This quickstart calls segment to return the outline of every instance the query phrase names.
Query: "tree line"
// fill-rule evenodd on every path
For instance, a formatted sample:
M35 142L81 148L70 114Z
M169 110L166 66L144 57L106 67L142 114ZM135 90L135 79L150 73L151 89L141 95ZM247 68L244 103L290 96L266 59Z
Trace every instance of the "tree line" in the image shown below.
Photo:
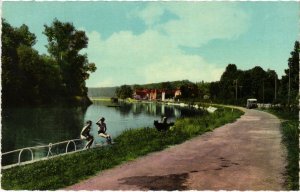
M24 24L19 27L12 27L6 20L2 19L2 55L1 59L2 63L2 106L5 107L31 105L44 105L58 103L77 105L89 105L90 101L87 96L87 88L85 82L89 77L90 73L94 72L96 69L95 63L89 63L86 55L79 52L88 45L88 39L84 31L76 30L72 23L67 22L65 23L55 19L50 26L44 25L44 30L43 34L47 36L48 42L46 46L48 54L40 54L33 47L37 41L36 35L29 31L28 26Z
M299 42L295 41L294 50L290 53L291 55L288 61L287 69L285 69L285 73L280 79L275 71L270 69L266 71L261 66L255 66L254 68L247 70L239 70L235 64L228 64L219 81L211 82L198 82L194 83L187 80L179 81L157 83L141 85L123 85L116 90L116 95L121 98L131 97L134 90L139 89L157 89L168 90L181 89L181 95L177 99L192 101L198 101L220 103L226 104L245 105L248 98L256 98L261 103L281 104L285 106L297 106L299 98Z
M237 69L236 64L230 64L227 66L225 71L222 75L220 81L215 82L211 82L209 88L210 96L213 101L221 103L234 104L243 104L247 98L256 98L261 103L270 103L277 104L290 105L297 106L299 97L299 42L295 41L294 50L290 54L292 55L288 59L287 65L287 69L285 69L285 73L280 80L275 71L270 69L266 71L259 66L253 68L245 71Z

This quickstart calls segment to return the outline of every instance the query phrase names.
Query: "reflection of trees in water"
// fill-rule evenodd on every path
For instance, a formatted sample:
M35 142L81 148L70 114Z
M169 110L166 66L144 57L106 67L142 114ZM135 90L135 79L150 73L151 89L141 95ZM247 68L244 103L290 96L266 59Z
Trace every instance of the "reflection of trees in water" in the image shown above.
M126 116L130 113L132 113L134 115L139 115L143 113L150 115L156 115L156 108L157 108L156 104L148 103L122 103L120 108L117 108L117 110L119 110L121 114L122 115Z
M174 107L166 106L162 106L161 111L161 116L171 117L175 117L174 111Z
M115 108L120 111L121 115L126 116L128 116L131 111L132 107L132 105L128 103L122 103L120 107L119 108Z
M25 108L3 109L2 112L2 152L10 151L21 148L42 145L48 145L49 143L53 143L71 139L78 138L83 125L85 109L79 108L65 108L53 107L51 108ZM33 150L34 157L43 157L47 155L48 149L44 147L43 149ZM2 159L4 165L8 161L17 161L17 154L13 154ZM30 153L24 150L24 155L22 152L22 159L25 160L29 158L31 159ZM54 149L57 150L63 150L61 146L60 149Z
M83 125L83 116L85 111L80 108L60 108L32 108L10 109L4 109L2 115L2 151L9 151L14 149L26 147L30 146L41 145L57 142L68 139L73 138L78 138L80 132ZM43 141L43 143L39 142Z
M148 115L155 116L177 117L176 118L183 116L181 117L200 115L204 113L202 111L191 108L184 108L176 106L172 106L168 105L153 103L122 103L120 108L116 108L116 110L120 111L121 115L127 116L131 113L136 116L137 116L143 113Z
M142 109L141 105L136 104L132 104L132 111L133 115L137 115L136 116L141 114L143 110Z
M177 119L178 118L181 116L181 112L178 108L174 108L174 115Z

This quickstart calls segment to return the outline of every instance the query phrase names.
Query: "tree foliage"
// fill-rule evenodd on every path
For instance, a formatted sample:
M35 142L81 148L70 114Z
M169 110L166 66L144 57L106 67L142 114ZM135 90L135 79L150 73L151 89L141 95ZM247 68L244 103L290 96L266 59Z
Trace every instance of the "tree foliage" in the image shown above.
M87 89L85 84L85 80L89 78L89 72L95 72L96 68L94 63L88 63L87 55L83 55L79 53L82 49L87 47L88 39L84 31L80 31L76 30L74 26L70 23L63 23L55 19L51 26L44 25L45 29L44 34L47 36L49 44L47 46L48 51L51 57L53 57L60 67L61 69L61 76L65 86L64 93L65 95L70 96L76 95L77 96L87 96Z
M198 97L199 93L198 95L198 86L194 83L186 83L180 86L181 95L181 98L194 98Z
M212 99L217 102L235 104L244 104L247 98L254 98L258 99L258 102L265 103L275 103L288 104L296 106L298 105L299 93L299 52L300 48L298 40L296 41L294 46L294 50L292 51L287 63L288 68L285 71L285 75L282 76L282 79L279 79L277 73L273 70L268 69L267 72L259 66L257 66L251 69L243 71L238 69L235 64L230 64L227 66L225 71L222 75L220 81L210 83L209 90L211 98Z
M287 103L295 105L297 105L299 97L299 56L300 46L298 41L296 41L294 45L294 50L290 53L291 55L288 61L287 69L285 69L285 75L282 76L282 78L279 91L280 99L283 103Z
M96 70L95 64L88 63L87 56L79 54L79 51L87 46L87 38L83 31L78 31L69 23L62 23L55 19L51 27L45 26L45 34L47 35L49 43L47 46L50 55L40 55L33 47L37 41L35 35L29 31L29 27L24 24L19 27L13 27L2 18L2 55L1 59L2 63L2 100L3 106L32 105L47 104L61 102L67 102L76 96L85 97L87 94L87 89L85 85L85 80L89 78L89 73Z
M117 97L122 99L131 98L133 93L133 91L131 87L132 86L126 85L122 85L122 86L117 88L116 91L116 93Z
M220 81L210 83L210 94L212 99L218 102L232 104L244 104L247 98L256 98L260 102L266 102L271 103L275 102L276 95L275 94L275 82L279 82L277 75L275 71L269 69L266 71L259 66L257 66L251 69L243 71L238 69L235 64L229 64L224 72L221 77Z

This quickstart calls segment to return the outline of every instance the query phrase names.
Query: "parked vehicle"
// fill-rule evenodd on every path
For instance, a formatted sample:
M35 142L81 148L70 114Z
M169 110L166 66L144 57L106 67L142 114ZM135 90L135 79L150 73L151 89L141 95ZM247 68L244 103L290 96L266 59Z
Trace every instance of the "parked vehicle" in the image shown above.
M247 99L247 103L246 107L249 109L253 108L257 108L257 99L251 98L253 99Z

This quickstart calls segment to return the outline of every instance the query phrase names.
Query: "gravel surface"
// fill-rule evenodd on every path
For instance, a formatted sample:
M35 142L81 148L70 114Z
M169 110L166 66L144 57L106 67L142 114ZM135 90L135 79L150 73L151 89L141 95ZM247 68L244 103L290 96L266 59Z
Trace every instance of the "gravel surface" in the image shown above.
M67 188L63 190L284 190L283 185L284 179L283 175L285 163L285 154L283 146L281 145L280 122L278 118L270 114L255 110L242 109L246 112L240 119L233 123L225 125L213 131L194 138L179 145L173 146L163 151L153 153L130 162L125 163L112 169L101 172L97 175Z

